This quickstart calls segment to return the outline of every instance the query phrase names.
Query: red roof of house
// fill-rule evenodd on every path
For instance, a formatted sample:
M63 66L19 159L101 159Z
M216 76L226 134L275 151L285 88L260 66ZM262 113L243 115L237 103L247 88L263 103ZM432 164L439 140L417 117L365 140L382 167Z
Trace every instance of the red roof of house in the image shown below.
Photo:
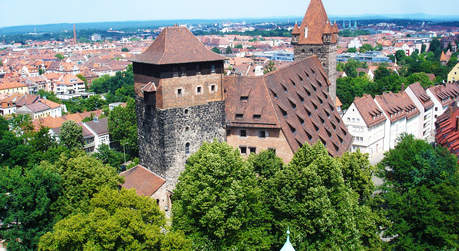
M154 173L148 169L140 165L137 166L119 174L121 176L125 177L125 181L122 187L129 189L135 189L138 195L151 197L159 188L164 185L166 181L161 177Z
M436 122L436 143L449 149L449 151L459 157L459 111L455 102L454 102L443 115L439 116Z
M368 128L386 121L386 117L384 115L382 111L377 105L371 95L367 94L362 97L359 97L354 100L354 104L361 115L363 119L367 126Z
M224 86L226 93L226 118L228 126L241 127L261 127L280 128L285 136L290 147L294 152L305 143L313 144L320 140L326 146L329 153L334 156L339 156L349 149L352 139L338 113L334 102L328 94L329 81L317 57L313 56L296 62L260 77L228 77L224 79Z
M169 27L165 28L147 50L138 56L133 61L135 62L160 65L167 64L176 64L198 62L221 61L225 60L225 58L209 50L202 44L200 40L193 35L187 28L175 26L176 27Z

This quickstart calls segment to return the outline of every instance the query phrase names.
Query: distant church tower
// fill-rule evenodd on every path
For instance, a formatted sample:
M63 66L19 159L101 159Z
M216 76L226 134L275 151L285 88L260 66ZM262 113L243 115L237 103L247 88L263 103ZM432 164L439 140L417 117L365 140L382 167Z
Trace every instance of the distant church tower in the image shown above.
M296 24L292 32L292 44L294 47L295 60L300 60L313 55L317 56L321 62L328 76L328 78L331 83L329 90L329 92L333 100L336 100L336 79L337 77L336 66L338 32L339 32L337 24L331 24L321 0L311 0L311 1L300 27Z
M199 149L203 142L221 141L225 141L225 115L224 92L222 84L224 69L224 58L207 49L188 29L176 26L164 29L158 37L148 49L133 60L133 64L136 98L136 110L138 121L138 127L140 158L140 164L152 170L166 179L166 189L171 191L175 188L179 175L185 168L185 162L188 157Z

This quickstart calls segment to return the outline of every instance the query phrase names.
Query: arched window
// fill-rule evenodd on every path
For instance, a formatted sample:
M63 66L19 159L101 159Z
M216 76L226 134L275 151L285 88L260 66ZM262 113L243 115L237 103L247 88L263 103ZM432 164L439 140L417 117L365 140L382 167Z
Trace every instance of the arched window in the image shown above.
M185 146L185 154L189 154L190 152L190 143L186 143Z

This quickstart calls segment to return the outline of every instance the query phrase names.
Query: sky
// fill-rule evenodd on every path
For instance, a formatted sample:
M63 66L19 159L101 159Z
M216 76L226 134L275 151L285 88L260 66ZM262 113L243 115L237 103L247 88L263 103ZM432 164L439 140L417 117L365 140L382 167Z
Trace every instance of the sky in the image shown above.
M226 1L204 0L78 0L0 0L0 27L23 25L90 22L115 21L161 20L174 19L218 19L241 18L284 17L303 16L310 0L234 0ZM327 0L323 0L327 13L336 16L349 16L373 14L383 15L388 14L400 14L423 13L434 15L459 15L459 0Z

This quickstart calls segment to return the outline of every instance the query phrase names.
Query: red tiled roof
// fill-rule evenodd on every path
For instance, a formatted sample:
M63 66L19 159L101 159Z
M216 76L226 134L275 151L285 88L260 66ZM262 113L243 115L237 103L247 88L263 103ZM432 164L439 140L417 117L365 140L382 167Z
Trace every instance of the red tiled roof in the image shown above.
M377 105L372 97L372 96L367 94L362 97L357 98L354 100L354 104L361 115L363 119L367 126L367 127L371 127L378 124L386 121L386 118L381 110Z
M436 122L436 143L449 149L449 151L459 157L459 109L457 109L455 101L443 115L439 116Z
M423 106L425 110L427 110L433 107L434 105L432 101L424 89L419 82L415 82L417 83L412 84L408 87L414 94L421 103Z
M326 11L321 0L311 0L309 6L299 29L300 32L298 44L323 44L323 34L333 34L331 43L336 43L337 39L338 27L330 24ZM305 37L305 30L307 27L308 33Z
M138 195L151 197L162 185L164 185L166 181L161 177L144 167L140 165L123 172L119 175L125 177L125 181L122 187L129 189L135 189Z
M437 99L441 102L442 106L448 106L452 103L458 98L459 94L459 84L457 83L449 83L445 85L439 85L431 87L427 90L429 90L435 95Z
M281 128L293 152L306 143L313 144L320 140L324 143L331 155L338 156L348 150L352 140L337 111L335 104L329 96L328 91L329 82L318 58L313 56L284 67L260 77L234 77L225 79L227 124L233 126L237 126L253 124L263 124ZM260 118L254 119L256 114L261 114Z
M401 119L405 118L409 119L419 114L419 110L417 108L405 92L395 94L390 92L388 93L384 93L381 95L376 96L376 100L381 107L389 118L392 123L393 123Z
M223 61L225 58L209 50L185 27L179 27L166 27L146 51L136 57L133 61L135 62L160 65L165 64L174 64L198 62L219 61Z

